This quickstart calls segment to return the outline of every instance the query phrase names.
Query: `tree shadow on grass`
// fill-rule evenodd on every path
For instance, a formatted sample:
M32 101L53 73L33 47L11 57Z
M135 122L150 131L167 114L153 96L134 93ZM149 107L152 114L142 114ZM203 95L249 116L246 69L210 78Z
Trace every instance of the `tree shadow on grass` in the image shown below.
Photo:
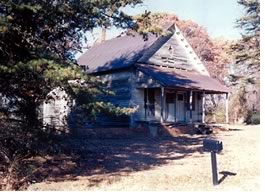
M197 152L202 153L202 140L208 136L195 136L184 135L186 136L172 137L167 137L153 138L147 137L120 139L82 139L64 138L61 142L61 144L63 151L55 155L47 156L42 163L41 169L34 175L34 181L38 182L45 181L74 181L81 177L89 177L89 186L94 186L106 180L111 176L119 177L128 175L133 172L151 169L151 168L169 163L170 161L179 160L192 155Z

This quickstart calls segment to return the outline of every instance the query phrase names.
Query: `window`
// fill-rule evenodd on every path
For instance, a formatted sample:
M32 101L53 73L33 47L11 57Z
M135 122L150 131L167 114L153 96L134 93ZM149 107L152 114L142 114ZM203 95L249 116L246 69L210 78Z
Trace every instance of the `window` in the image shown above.
M166 96L166 103L175 103L175 94L173 93L167 93Z
M184 95L182 94L178 94L178 101L183 101L184 99Z
M144 92L144 103L145 111L146 115L150 115L155 116L155 89L145 89Z

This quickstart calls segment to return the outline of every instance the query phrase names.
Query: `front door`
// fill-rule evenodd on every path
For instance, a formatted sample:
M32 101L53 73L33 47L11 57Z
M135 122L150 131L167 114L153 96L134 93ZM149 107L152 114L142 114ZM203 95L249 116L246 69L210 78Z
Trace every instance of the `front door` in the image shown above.
M179 93L181 92L177 93L176 102L176 121L181 122L185 121L185 98L184 93Z
M174 91L172 92L167 92L166 95L166 113L165 118L166 116L165 120L168 122L175 122L175 114L176 95Z

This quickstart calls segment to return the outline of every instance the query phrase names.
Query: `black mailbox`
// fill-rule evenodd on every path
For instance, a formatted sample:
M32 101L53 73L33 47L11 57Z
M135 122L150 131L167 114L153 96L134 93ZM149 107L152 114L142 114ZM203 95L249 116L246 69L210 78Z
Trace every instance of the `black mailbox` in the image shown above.
M216 140L208 139L204 139L203 141L203 145L204 149L210 151L214 152L218 152L222 151L223 147L222 142Z

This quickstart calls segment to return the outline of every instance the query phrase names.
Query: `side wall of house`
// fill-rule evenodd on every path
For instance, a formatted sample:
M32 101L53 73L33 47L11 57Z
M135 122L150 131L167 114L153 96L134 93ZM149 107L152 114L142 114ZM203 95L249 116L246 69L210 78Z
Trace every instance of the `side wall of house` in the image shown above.
M123 107L130 107L131 91L131 85L132 73L130 69L125 70L115 71L96 76L98 77L98 78L107 84L107 88L115 94L114 96L112 95L104 96L103 100L106 102L110 102L116 106ZM130 122L130 116L118 116L101 114L97 116L97 120L96 121L98 126L129 126Z

